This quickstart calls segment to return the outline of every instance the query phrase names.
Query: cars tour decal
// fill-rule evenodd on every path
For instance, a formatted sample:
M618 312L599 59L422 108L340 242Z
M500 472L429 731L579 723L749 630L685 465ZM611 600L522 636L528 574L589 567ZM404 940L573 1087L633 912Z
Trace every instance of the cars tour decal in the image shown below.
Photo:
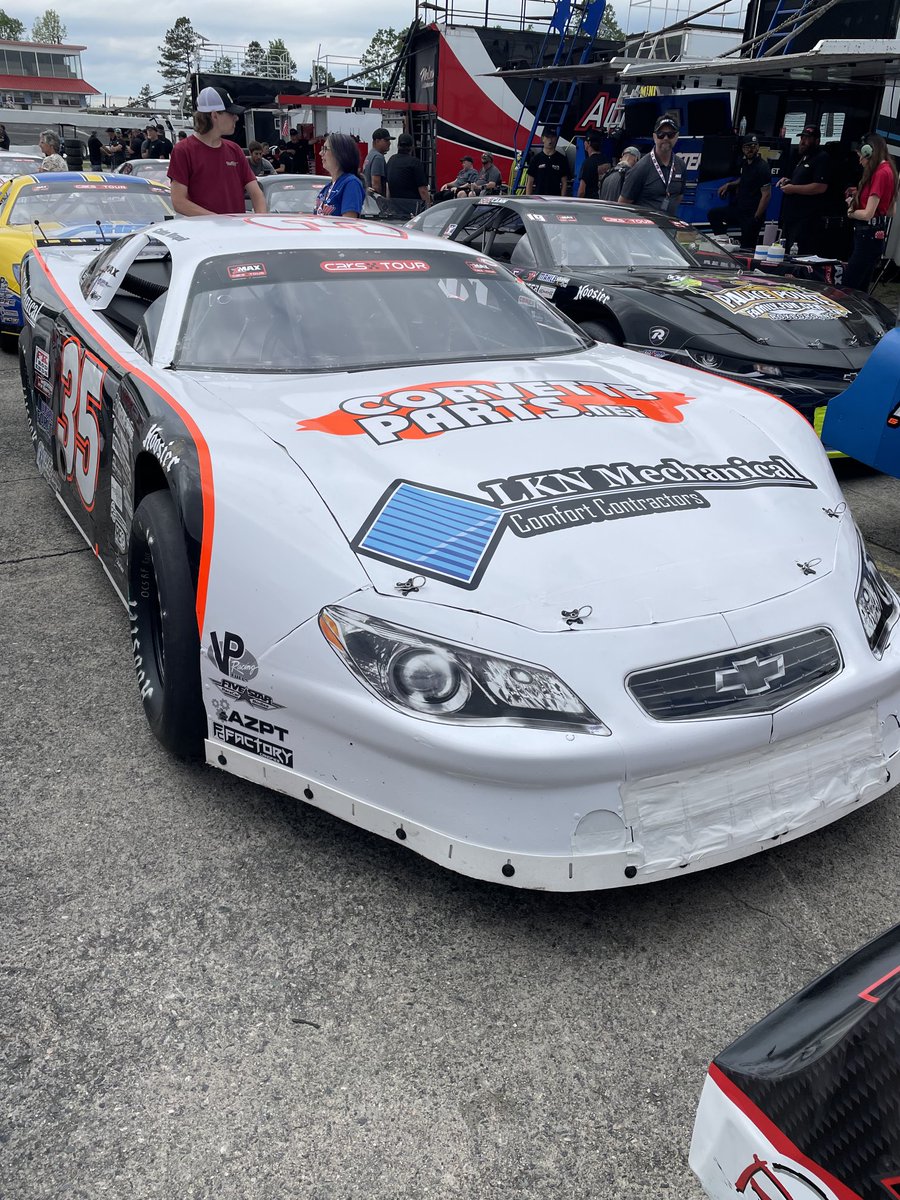
M693 399L681 392L648 392L612 384L564 380L517 383L466 380L436 382L343 400L339 409L315 418L300 419L297 423L298 432L320 432L335 436L366 435L381 446L409 439L420 439L454 431L515 422L584 416L597 417L628 417L676 424L683 421L682 407Z
M423 272L428 272L431 268L427 262L420 260L392 259L366 259L364 260L328 260L320 262L320 268L327 273L390 273L397 274Z
M395 480L387 489L351 543L355 551L469 589L476 587L506 528L523 539L606 521L711 508L705 493L763 487L813 488L817 486L780 454L759 461L731 456L723 463L687 463L671 457L649 465L623 461L576 466L483 481L476 486L487 498L456 493L405 480Z
M695 292L717 303L735 315L755 319L767 319L784 321L799 320L833 320L851 315L849 310L831 298L801 287L771 283L746 282L736 278L733 287L722 287L720 280L698 278L686 275L674 275L666 278L665 285L675 290Z

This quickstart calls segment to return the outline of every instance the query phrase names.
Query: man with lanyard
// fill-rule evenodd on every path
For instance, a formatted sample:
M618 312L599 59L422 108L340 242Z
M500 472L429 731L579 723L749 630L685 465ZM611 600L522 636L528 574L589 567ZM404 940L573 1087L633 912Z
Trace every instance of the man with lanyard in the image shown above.
M739 224L741 233L741 247L756 247L771 194L771 181L769 167L761 155L757 137L752 135L744 138L742 142L743 159L739 171L739 178L723 184L718 190L720 197L725 198L731 194L735 197L728 204L712 208L707 215L713 232L720 235L726 233L729 224Z
M363 163L363 176L367 193L386 196L386 155L390 148L392 136L388 130L383 127L374 131L372 135L371 147Z
M171 197L176 213L187 216L241 213L245 212L245 195L250 199L254 212L266 213L265 198L241 148L231 138L235 130L237 117L244 113L244 108L225 99L216 88L206 87L199 92L193 117L194 134L174 147L167 174L171 182Z
M599 199L600 181L611 168L611 163L603 157L601 153L604 142L603 134L596 130L588 134L585 141L586 155L580 170L577 194L580 198Z
M821 250L825 231L824 217L829 167L828 155L819 147L820 131L816 126L806 125L801 133L799 143L799 157L791 175L781 177L776 184L784 197L781 212L781 225L787 253L791 253L795 244L799 255L815 255Z
M532 155L527 167L526 195L542 195L561 196L566 194L568 179L568 165L565 156L557 151L558 133L546 127L542 134L542 149Z
M679 128L674 118L665 114L656 121L653 133L654 147L631 170L625 180L619 202L654 209L675 215L683 192L686 169L684 161L673 151L678 138Z

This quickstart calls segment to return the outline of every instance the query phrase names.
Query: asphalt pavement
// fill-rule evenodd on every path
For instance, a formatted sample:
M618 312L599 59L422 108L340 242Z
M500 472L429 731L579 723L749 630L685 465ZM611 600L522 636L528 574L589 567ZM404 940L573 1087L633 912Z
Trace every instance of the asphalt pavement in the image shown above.
M0 360L0 791L3 838L0 877L0 1196L13 1200L363 1200L551 1200L637 1200L652 1196L694 1200L701 1194L686 1163L694 1112L709 1059L745 1028L833 963L898 919L896 865L900 851L900 791L822 832L732 866L626 892L568 896L525 893L467 880L305 805L209 769L175 762L157 745L145 724L133 675L125 612L100 567L35 470L22 409L16 359ZM900 484L847 463L839 467L849 501L881 564L900 587Z

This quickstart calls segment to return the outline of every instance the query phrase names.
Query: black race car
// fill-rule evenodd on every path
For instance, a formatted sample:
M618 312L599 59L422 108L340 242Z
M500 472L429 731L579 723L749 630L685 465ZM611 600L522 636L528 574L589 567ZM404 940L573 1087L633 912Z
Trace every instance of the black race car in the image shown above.
M691 1145L690 1164L711 1199L724 1200L738 1195L761 1200L889 1200L900 1196L900 1129L897 1086L900 1075L900 926L895 926L817 979L744 1034L711 1063L700 1102Z
M447 201L411 220L410 226L464 243L503 262L539 294L549 300L599 340L614 343L763 388L797 407L820 431L827 402L855 379L875 344L896 321L889 309L863 293L746 270L712 239L682 221L646 209L568 198L502 197Z

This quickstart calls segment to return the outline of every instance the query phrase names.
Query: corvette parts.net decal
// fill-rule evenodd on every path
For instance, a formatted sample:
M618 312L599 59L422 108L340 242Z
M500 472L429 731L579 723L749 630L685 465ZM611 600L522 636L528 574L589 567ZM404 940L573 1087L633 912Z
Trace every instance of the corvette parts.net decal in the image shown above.
M748 460L734 455L720 464L689 464L670 457L654 464L614 463L565 468L484 481L477 485L488 499L458 494L406 480L396 480L390 485L352 542L353 549L376 559L414 570L460 587L476 588L507 527L518 537L529 538L569 528L618 519L709 508L706 492L763 487L816 488L814 484L780 454L764 460Z
M336 436L367 435L380 446L408 439L421 439L453 431L514 422L584 416L637 418L677 424L684 420L681 409L694 398L679 392L648 392L606 383L579 382L570 380L511 383L466 380L428 383L421 386L350 398L335 411L297 422L298 432L320 432Z

